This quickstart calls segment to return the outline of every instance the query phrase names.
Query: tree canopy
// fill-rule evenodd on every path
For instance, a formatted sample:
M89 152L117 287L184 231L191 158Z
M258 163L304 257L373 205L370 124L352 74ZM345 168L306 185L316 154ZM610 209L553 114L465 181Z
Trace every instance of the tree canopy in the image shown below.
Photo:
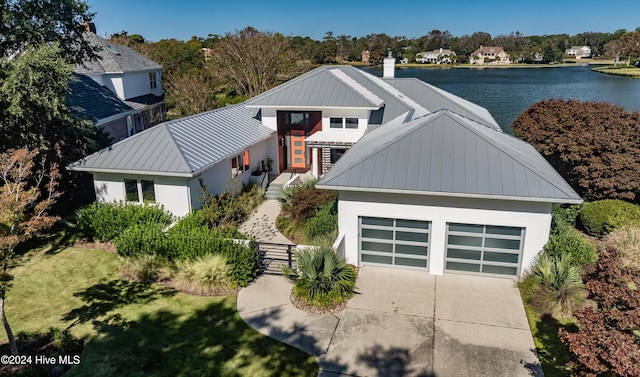
M86 29L83 23L91 21L95 14L88 11L89 7L85 2L77 0L54 0L42 1L20 0L0 0L0 57L12 56L24 51L28 48L57 42L60 47L59 52L67 63L78 63L97 56L97 49L81 36Z
M623 107L600 102L582 102L575 100L548 99L534 104L515 120L512 127L519 137L533 145L572 186L581 195L589 199L617 198L640 203L640 139L640 112L627 112Z

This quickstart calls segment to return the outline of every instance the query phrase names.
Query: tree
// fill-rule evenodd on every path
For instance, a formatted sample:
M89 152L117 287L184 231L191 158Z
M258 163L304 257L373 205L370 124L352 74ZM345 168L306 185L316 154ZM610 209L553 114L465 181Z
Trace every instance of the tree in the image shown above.
M214 74L230 85L237 93L248 97L252 97L276 86L302 73L307 68L300 61L300 55L292 48L290 39L278 33L262 32L252 27L248 27L232 34L228 33L214 45L211 61L215 69Z
M338 52L337 49L337 42L334 36L332 31L327 31L323 40L322 45L324 49L324 63L332 63L336 61Z
M61 49L55 44L51 46L43 46L28 49L26 53L11 60L0 60L0 114L0 132L3 136L0 140L0 152L15 148L28 147L32 149L38 148L47 154L48 160L63 166L100 148L98 131L91 121L76 119L72 113L66 101L69 80L71 76L71 68L61 57Z
M534 104L515 120L512 127L519 137L532 144L571 185L580 194L590 199L618 198L640 203L640 137L640 112L628 112L622 107L600 102L580 102L576 100L568 100L548 99Z
M15 249L18 244L35 236L41 231L50 228L59 218L47 215L47 210L55 201L59 194L57 190L59 175L56 164L48 164L45 158L41 156L38 149L29 150L25 149L12 149L0 155L0 317L8 337L12 354L17 355L18 351L15 338L5 314L5 301L7 293L11 287L13 278L10 272L15 255ZM36 159L39 161L36 167Z
M97 57L97 48L93 46L82 36L86 29L83 23L91 21L95 14L88 11L89 7L85 2L77 0L56 0L42 1L20 0L0 0L0 58L12 56L26 50L27 48L56 43L61 47L59 53L67 63L79 63Z

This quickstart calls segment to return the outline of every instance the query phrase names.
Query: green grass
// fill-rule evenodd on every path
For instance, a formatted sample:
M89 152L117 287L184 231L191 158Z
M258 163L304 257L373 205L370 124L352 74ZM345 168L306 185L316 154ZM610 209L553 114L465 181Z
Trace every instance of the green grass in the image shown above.
M640 69L631 67L620 68L607 66L607 67L598 68L594 68L591 70L598 72L613 75L617 75L630 77L640 79Z
M70 327L71 333L86 339L80 365L74 367L64 376L196 376L205 375L228 376L296 376L317 375L318 367L315 359L302 351L262 335L247 325L239 316L236 309L236 296L216 297L200 297L185 295L157 285L147 285L122 281L117 276L117 261L115 255L99 251L70 248L54 253L36 255L15 270L15 285L8 295L6 311L14 331L43 331L52 326L63 328ZM2 332L2 340L6 341L6 336Z
M563 327L570 329L576 326L575 322L571 319L561 322L547 315L543 316L539 315L535 309L525 303L525 309L527 317L542 368L546 377L565 376L571 376L570 371L565 366L571 359L571 355L566 346L562 343L558 334L558 328Z

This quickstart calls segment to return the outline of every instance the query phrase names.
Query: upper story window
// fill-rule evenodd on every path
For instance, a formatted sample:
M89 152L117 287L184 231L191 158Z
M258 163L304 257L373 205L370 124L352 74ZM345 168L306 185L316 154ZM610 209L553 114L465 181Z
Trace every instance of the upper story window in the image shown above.
M310 114L305 112L306 113L298 112L292 112L287 114L288 116L288 124L293 125L309 125L310 121Z
M339 129L343 128L350 129L358 129L358 118L345 118L331 117L329 121L329 127L333 129Z
M156 89L157 87L157 73L155 72L149 72L150 89Z

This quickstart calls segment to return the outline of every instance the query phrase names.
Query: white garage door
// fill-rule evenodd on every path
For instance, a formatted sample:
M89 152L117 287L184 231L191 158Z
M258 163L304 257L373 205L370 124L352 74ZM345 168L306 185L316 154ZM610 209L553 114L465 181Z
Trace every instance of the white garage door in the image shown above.
M359 217L360 261L362 265L382 265L403 267L407 268L428 269L429 244L430 238L430 222L426 221L370 217Z
M452 223L447 223L447 242L446 249L445 270L465 273L515 276L519 274L524 236L524 228L517 227Z

